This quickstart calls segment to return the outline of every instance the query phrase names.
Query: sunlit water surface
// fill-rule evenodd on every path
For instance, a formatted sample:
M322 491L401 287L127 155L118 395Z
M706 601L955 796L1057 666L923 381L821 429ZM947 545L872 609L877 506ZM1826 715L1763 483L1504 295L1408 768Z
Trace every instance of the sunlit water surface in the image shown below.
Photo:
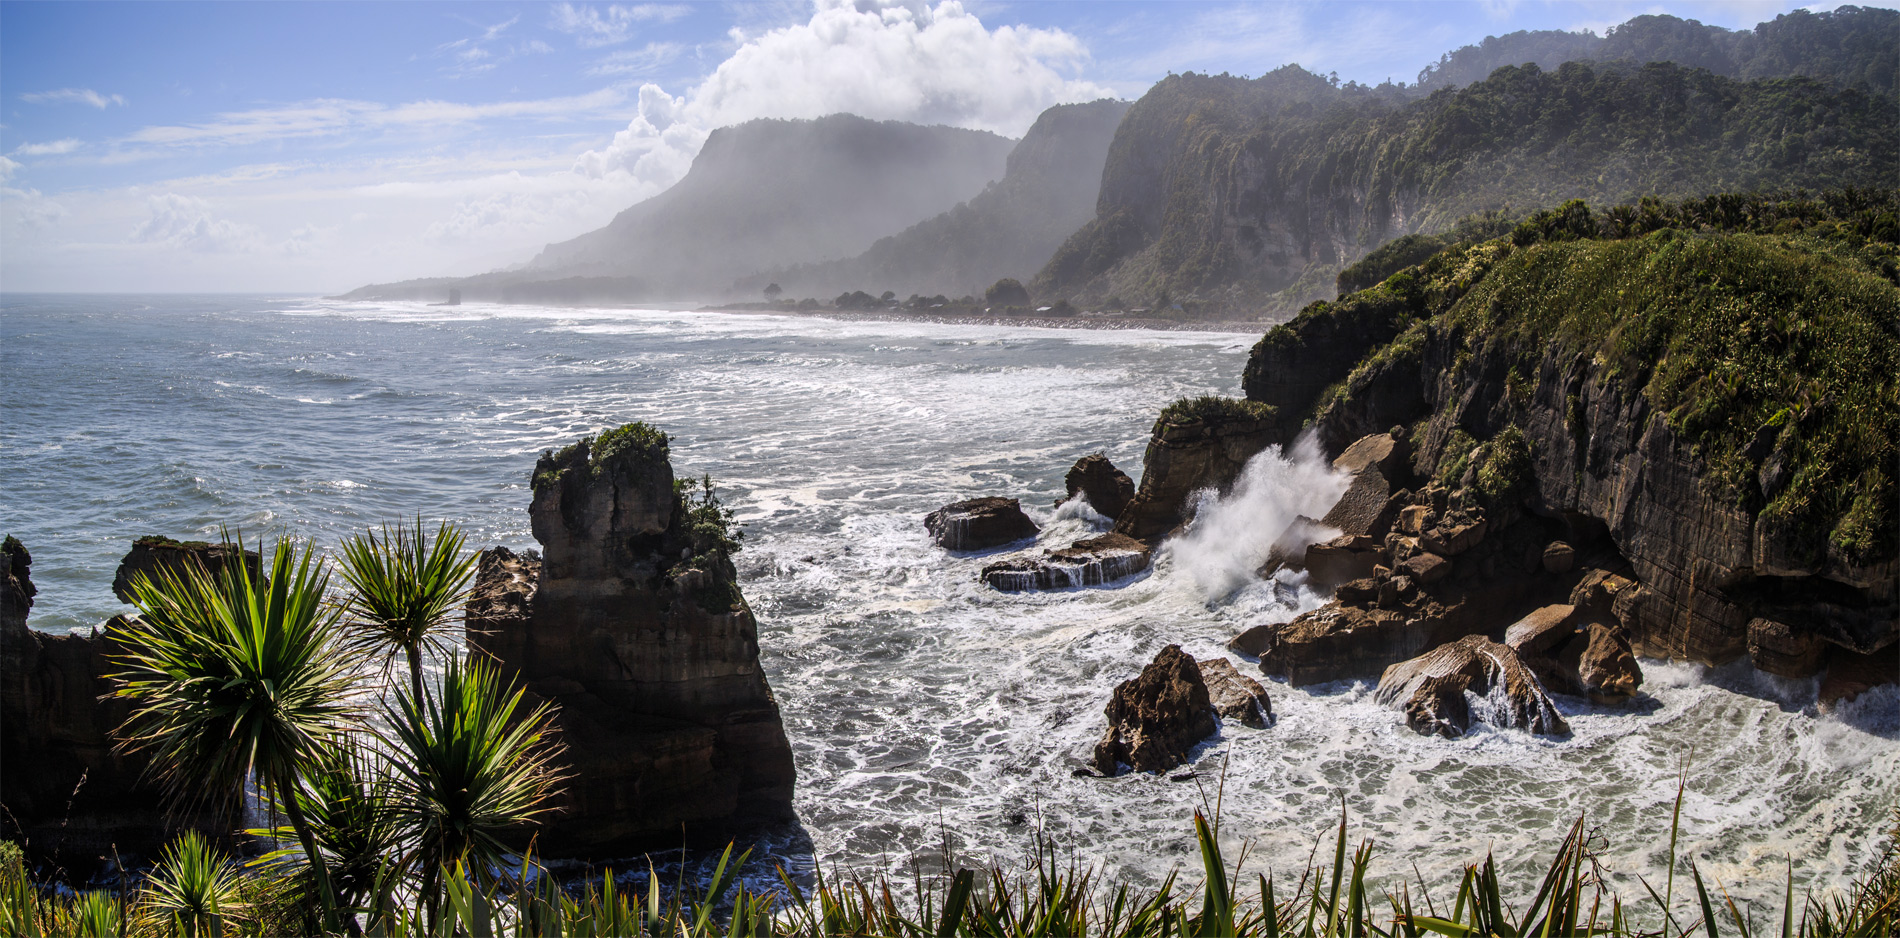
M1216 333L1062 330L652 311L364 304L260 297L11 297L0 304L0 365L6 388L0 443L0 522L33 551L37 629L85 628L121 610L108 584L135 536L296 533L327 547L368 524L415 514L461 522L475 543L530 547L527 479L538 453L603 428L642 419L668 430L679 474L710 473L746 527L741 583L760 620L762 657L796 753L802 838L778 838L769 850L793 868L901 869L943 850L1019 863L1040 835L1109 875L1151 882L1180 867L1193 879L1191 812L1218 800L1230 860L1250 841L1249 869L1296 874L1345 806L1353 835L1376 844L1375 873L1443 882L1490 850L1508 868L1542 867L1568 823L1583 812L1627 901L1644 894L1634 874L1661 875L1679 768L1689 767L1680 846L1741 897L1778 897L1788 856L1802 884L1839 885L1877 852L1879 820L1900 795L1900 698L1889 687L1828 715L1816 712L1813 682L1779 682L1746 669L1645 662L1644 696L1626 710L1557 699L1575 733L1558 740L1479 728L1458 741L1416 736L1360 684L1294 689L1269 681L1277 723L1260 731L1232 725L1198 752L1199 780L1072 778L1102 729L1106 695L1168 642L1209 658L1246 624L1288 618L1320 601L1294 583L1258 582L1250 565L1204 543L1162 552L1154 571L1118 588L1006 596L977 581L984 556L949 556L929 543L919 519L944 502L985 493L1019 497L1056 547L1100 527L1086 512L1051 510L1072 460L1098 449L1137 477L1148 427L1163 404L1185 395L1234 394L1252 336ZM1312 498L1312 467L1261 464L1259 492L1219 506L1220 541L1241 544Z

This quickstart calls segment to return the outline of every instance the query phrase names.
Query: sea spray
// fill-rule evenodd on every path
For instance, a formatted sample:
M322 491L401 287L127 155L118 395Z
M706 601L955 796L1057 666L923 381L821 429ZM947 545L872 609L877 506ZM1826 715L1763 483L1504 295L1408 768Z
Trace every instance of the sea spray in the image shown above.
M1278 542L1302 519L1320 518L1341 498L1350 483L1350 475L1334 469L1321 453L1314 434L1308 430L1295 439L1289 455L1274 445L1251 457L1227 495L1208 489L1198 492L1194 519L1186 534L1169 545L1177 570L1188 572L1207 601L1217 601L1260 579L1258 572ZM1314 540L1323 540L1339 533L1315 528L1310 533Z

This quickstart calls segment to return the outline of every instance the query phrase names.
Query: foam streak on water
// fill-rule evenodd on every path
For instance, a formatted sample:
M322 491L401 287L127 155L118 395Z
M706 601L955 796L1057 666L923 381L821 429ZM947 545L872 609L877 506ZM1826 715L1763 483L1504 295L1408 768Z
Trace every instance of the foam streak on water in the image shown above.
M880 323L676 312L358 304L245 297L8 297L0 302L0 360L9 388L0 422L0 522L33 550L37 628L84 627L121 610L108 589L118 559L138 534L297 533L328 547L362 526L415 513L465 523L474 543L530 547L527 477L540 450L637 418L667 429L681 474L711 473L748 528L740 576L760 619L762 655L797 755L799 811L826 866L897 866L950 840L966 856L1024 857L1036 826L1112 874L1152 880L1193 862L1189 813L1202 802L1198 787L1145 776L1101 780L1070 777L1100 732L1106 694L1169 642L1210 658L1242 627L1292 616L1322 601L1291 574L1257 580L1258 555L1293 517L1322 515L1338 486L1317 458L1261 458L1230 497L1204 503L1200 530L1159 555L1153 572L1119 587L1004 595L977 579L994 554L949 556L929 544L921 516L950 501L989 493L1017 497L1045 528L1038 549L1098 533L1102 519L1078 507L1050 510L1072 461L1098 449L1135 475L1153 415L1176 397L1234 393L1251 336ZM1742 896L1777 895L1783 854L1817 884L1839 883L1874 854L1878 817L1900 797L1900 697L1887 688L1829 716L1815 712L1813 682L1778 683L1748 671L1646 662L1646 694L1625 711L1556 699L1575 735L1554 741L1481 728L1456 741L1413 735L1361 685L1270 689L1278 723L1264 731L1231 726L1197 754L1209 772L1226 760L1223 838L1257 842L1250 867L1294 871L1346 801L1356 832L1380 845L1374 871L1442 878L1491 849L1507 868L1539 867L1576 813L1587 811L1627 901L1641 894L1631 875L1659 872L1677 768L1692 753L1682 846Z

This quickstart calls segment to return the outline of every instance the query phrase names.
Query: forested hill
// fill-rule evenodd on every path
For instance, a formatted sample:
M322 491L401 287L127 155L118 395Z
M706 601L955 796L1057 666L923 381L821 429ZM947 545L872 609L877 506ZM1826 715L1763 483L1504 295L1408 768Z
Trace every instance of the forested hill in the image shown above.
M546 248L530 266L538 274L638 276L662 293L706 295L722 291L736 278L768 267L855 255L883 236L931 217L968 199L1002 175L1013 141L988 132L867 119L841 113L816 120L757 120L713 132L683 179L665 192L625 210L604 228Z
M1733 31L1667 15L1641 15L1609 30L1605 36L1557 30L1518 31L1449 52L1418 75L1419 86L1429 91L1481 81L1499 67L1531 62L1547 70L1575 60L1624 61L1639 64L1664 60L1742 79L1806 76L1853 88L1889 94L1900 92L1900 11L1846 6L1827 12L1791 11L1749 30Z
M1184 74L1161 81L1131 108L1111 146L1095 218L1066 241L1031 287L1042 300L1067 297L1271 313L1332 296L1337 270L1385 242L1409 233L1442 231L1468 215L1497 209L1518 214L1577 198L1610 205L1644 196L1685 197L1718 191L1888 185L1900 170L1900 137L1894 97L1808 78L1741 80L1675 64L1571 63L1548 71L1533 65L1503 67L1482 81L1411 101L1394 85L1337 87L1292 65L1258 79Z
M1045 111L1009 154L1005 176L965 203L875 243L859 257L767 272L740 280L735 292L752 295L773 281L795 296L827 296L854 289L892 290L900 294L978 294L1000 278L1030 279L1072 232L1092 218L1108 148L1130 102L1106 99L1084 104L1057 105Z

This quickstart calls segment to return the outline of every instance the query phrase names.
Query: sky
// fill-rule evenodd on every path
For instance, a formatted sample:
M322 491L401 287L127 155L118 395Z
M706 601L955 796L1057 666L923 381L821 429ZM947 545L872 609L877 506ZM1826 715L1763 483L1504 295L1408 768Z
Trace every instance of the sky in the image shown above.
M715 2L113 3L0 1L0 292L340 292L371 282L479 273L526 262L544 245L591 230L682 177L710 130L755 118L808 118L834 113L985 129L1016 138L1050 105L1109 97L1135 98L1172 71L1258 75L1289 62L1360 83L1410 80L1447 50L1520 29L1605 30L1639 13L1666 13L1740 30L1796 7L1832 7L1786 0L1300 2L901 0Z

